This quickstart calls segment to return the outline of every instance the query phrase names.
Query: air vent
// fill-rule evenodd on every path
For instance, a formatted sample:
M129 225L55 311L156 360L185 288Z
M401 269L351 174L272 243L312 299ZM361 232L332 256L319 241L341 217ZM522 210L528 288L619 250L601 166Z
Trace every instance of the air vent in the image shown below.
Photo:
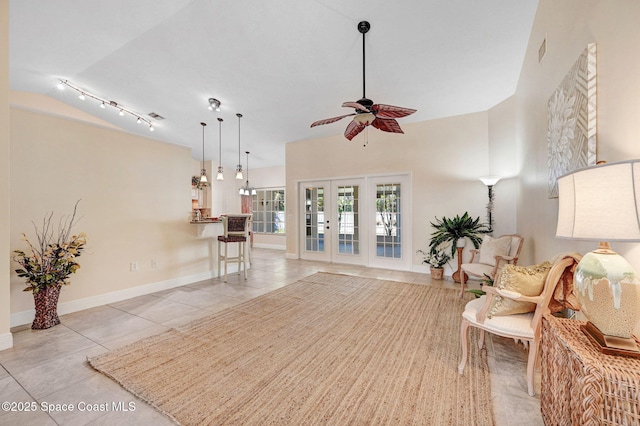
M547 50L547 41L545 36L539 48L539 53L538 51L539 57L539 63L542 62Z
M154 112L152 112L148 114L150 117L156 120L162 120L165 118Z

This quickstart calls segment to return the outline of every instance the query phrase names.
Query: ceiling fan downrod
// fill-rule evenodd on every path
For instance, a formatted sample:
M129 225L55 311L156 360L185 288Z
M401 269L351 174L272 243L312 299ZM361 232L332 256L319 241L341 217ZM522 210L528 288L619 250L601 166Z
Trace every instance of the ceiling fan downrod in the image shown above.
M366 100L366 85L365 54L365 34L369 31L370 27L370 23L367 21L361 21L357 27L359 32L362 33L363 38L362 39L363 64L362 62L363 70L363 94L362 98Z

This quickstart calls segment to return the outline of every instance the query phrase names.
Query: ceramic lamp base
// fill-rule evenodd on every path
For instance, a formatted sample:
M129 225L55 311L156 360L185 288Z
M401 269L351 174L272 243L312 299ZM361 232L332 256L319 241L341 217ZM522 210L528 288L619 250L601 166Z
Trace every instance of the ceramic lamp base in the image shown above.
M585 254L576 269L574 276L575 293L580 305L580 309L587 319L599 329L603 335L616 336L622 338L631 338L640 318L640 280L633 267L621 256L614 252L597 250Z
M588 322L580 327L582 331L589 339L596 349L602 353L613 355L617 355L640 358L640 348L634 338L624 338L613 336L604 335L593 323Z

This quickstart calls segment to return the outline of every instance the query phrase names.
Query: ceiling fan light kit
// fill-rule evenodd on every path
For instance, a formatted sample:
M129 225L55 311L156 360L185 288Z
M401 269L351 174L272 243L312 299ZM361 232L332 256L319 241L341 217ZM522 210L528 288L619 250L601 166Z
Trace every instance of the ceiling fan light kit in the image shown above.
M318 121L311 124L311 128L319 125L330 124L350 116L354 117L345 130L344 136L350 141L369 126L373 127L386 132L395 133L404 133L395 118L401 118L417 112L415 109L394 106L383 104L376 104L371 100L366 97L365 34L370 30L371 26L369 22L365 21L361 21L357 27L358 31L362 34L363 38L362 46L363 58L362 64L363 82L363 95L361 99L355 102L343 102L342 107L354 108L356 112ZM365 146L368 143L365 137Z

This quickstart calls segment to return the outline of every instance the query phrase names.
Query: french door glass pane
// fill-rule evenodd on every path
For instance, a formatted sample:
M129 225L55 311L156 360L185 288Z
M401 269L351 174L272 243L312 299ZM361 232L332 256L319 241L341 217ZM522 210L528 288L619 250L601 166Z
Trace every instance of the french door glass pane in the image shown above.
M306 224L305 225L305 247L307 251L324 252L324 187L317 187L315 188L306 188L305 193Z
M388 184L378 184L376 187L376 256L388 258L401 258L402 254L401 247L401 186L398 182Z
M338 186L337 201L337 214L339 227L338 234L338 253L343 254L359 255L360 251L359 203L359 188L356 184L349 186Z

